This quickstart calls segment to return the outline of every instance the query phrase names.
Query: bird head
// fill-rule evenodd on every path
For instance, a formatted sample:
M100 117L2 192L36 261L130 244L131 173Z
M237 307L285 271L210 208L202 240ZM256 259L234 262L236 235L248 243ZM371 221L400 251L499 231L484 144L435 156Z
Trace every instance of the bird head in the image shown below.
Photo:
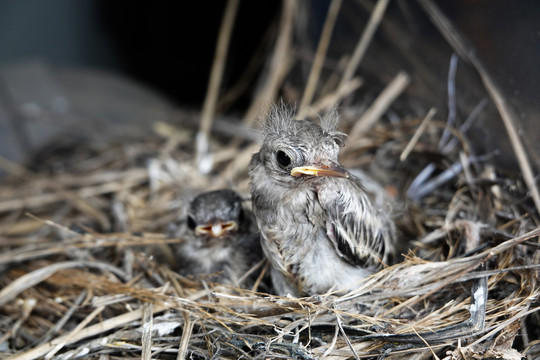
M233 190L218 190L200 194L190 203L187 220L188 227L193 233L196 239L200 240L201 246L209 246L224 241L237 233L243 224L244 218L244 214L242 206L242 200Z
M267 177L272 179L276 185L291 186L304 183L316 177L349 177L349 173L340 165L338 159L340 148L343 144L344 134L335 130L337 123L337 117L334 111L321 120L321 126L310 120L295 120L291 112L280 108L274 109L263 125L262 131L263 141L259 153L254 156L253 162L262 164Z

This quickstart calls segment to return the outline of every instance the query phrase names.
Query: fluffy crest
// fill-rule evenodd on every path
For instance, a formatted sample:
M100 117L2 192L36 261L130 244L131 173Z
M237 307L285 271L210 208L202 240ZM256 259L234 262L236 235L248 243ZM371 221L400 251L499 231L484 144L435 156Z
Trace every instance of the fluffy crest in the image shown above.
M326 113L324 117L320 118L320 125L324 132L334 138L334 139L340 146L344 146L345 138L348 136L344 133L336 130L339 123L339 117L338 110L337 106L334 106Z
M332 133L335 132L337 127L339 123L339 117L338 110L337 106L333 106L324 116L325 117L320 118L320 125L324 132L328 133Z
M269 113L265 114L264 119L261 124L261 127L263 134L279 134L285 130L293 128L292 123L294 121L294 116L296 111L294 107L288 105L282 101L278 103L273 105Z
M293 122L298 121L295 117L297 108L289 105L280 100L280 102L272 106L271 110L266 115L261 124L261 127L263 135L274 134L280 134L286 131L294 131L297 129ZM323 116L318 116L319 120L319 124L323 131L325 133L343 142L343 140L346 135L336 130L339 122L339 116L337 107L333 107Z

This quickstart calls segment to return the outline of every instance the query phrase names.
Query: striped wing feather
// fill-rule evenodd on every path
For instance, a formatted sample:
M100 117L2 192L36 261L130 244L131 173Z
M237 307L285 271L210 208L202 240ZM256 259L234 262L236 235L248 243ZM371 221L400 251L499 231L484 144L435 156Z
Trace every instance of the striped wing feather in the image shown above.
M332 181L326 181L317 187L318 199L327 216L326 228L328 237L332 242L338 254L345 260L354 265L363 267L373 265L378 265L385 261L387 254L387 244L389 235L389 230L383 214L379 213L373 208L367 195L362 187L352 179L326 179Z

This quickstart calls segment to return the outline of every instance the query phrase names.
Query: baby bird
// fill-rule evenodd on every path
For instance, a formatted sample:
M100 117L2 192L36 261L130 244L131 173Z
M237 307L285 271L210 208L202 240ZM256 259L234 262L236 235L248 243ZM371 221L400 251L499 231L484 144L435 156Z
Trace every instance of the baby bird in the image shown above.
M239 281L250 268L262 258L259 236L253 228L252 214L243 208L241 197L235 192L231 190L217 190L200 194L191 201L188 209L186 242L179 245L177 253L179 257L180 271L183 275L215 274L217 276L212 280L240 285Z
M345 135L337 131L337 114L333 111L321 121L321 127L310 120L294 120L292 111L275 106L262 127L263 139L260 151L253 155L249 167L253 211L262 235L262 247L272 266L271 272L273 284L277 294L299 296L320 294L336 290L344 291L353 289L358 282L370 274L386 261L393 248L395 235L394 225L388 214L374 208L362 183L339 164L338 157Z

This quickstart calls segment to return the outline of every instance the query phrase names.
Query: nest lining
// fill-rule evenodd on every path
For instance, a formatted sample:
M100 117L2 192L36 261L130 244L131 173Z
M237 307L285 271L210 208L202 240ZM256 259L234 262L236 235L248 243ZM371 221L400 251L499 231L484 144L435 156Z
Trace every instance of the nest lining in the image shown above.
M340 160L346 168L363 167L377 177L394 198L396 219L403 241L403 258L363 281L354 292L340 296L329 294L302 299L274 296L267 278L267 265L261 263L253 271L260 276L253 289L214 283L211 276L185 277L172 270L177 267L169 249L185 239L167 237L167 227L181 219L185 205L197 192L231 186L248 199L246 164L256 147L248 136L242 141L233 135L209 138L216 163L211 173L203 175L192 155L198 151L193 141L196 130L188 126L177 126L174 131L163 131L164 124L155 124L156 133L145 138L108 141L97 139L57 144L37 159L34 169L9 167L11 175L0 184L0 231L2 235L0 310L1 356L17 359L46 358L185 358L325 358L329 359L372 358L384 355L388 359L437 357L446 359L533 356L538 353L538 244L538 215L528 194L527 182L521 174L509 175L472 153L466 132L443 121L438 115L416 116L399 106L415 106L417 92L411 92L394 105L395 97L383 96L341 106L343 132L350 134ZM487 279L487 296L484 328L470 328L470 334L445 337L437 332L467 322L474 307L474 290L481 279ZM315 103L327 110L360 85L353 83ZM393 105L403 119L397 123L372 115L380 104ZM454 146L441 147L441 140L449 130ZM387 335L417 334L415 340L383 337ZM358 105L366 110L358 121Z

